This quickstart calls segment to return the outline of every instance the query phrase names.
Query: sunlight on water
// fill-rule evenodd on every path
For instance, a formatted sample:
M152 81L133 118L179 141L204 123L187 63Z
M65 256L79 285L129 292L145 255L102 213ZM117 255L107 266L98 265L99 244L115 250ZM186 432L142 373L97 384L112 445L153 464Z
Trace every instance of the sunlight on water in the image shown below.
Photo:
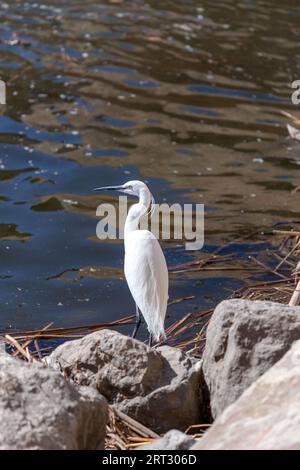
M123 277L123 242L98 242L95 233L97 221L95 210L103 196L91 193L92 188L138 178L148 182L157 202L197 202L206 204L206 242L204 251L211 252L219 245L255 228L270 226L280 219L289 220L299 217L299 200L290 193L300 182L300 145L287 139L286 120L279 110L293 111L290 83L299 77L298 29L300 10L289 0L281 8L281 2L224 0L219 2L173 1L160 2L137 0L127 1L70 1L62 7L62 2L53 1L3 4L0 13L0 78L7 83L7 107L0 112L0 220L1 257L0 284L2 328L41 327L53 320L58 326L96 323L115 319L134 311L134 305ZM243 282L242 275L221 272L209 275L199 272L187 277L175 272L171 276L171 299L194 295L192 300L173 306L168 313L173 320L186 312L210 308ZM164 243L168 265L174 265L203 255L186 251L181 243ZM252 245L235 248L245 255Z

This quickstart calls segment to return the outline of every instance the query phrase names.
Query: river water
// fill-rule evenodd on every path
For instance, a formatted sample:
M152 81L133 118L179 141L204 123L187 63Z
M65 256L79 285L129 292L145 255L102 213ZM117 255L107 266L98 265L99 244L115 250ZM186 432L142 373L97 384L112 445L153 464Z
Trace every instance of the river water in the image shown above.
M206 208L204 251L189 252L178 242L163 243L169 266L204 256L222 244L261 227L269 227L278 221L299 219L299 196L291 191L299 185L300 165L300 144L287 138L286 119L281 110L297 114L298 110L291 102L291 82L300 78L299 61L300 7L291 0L284 2L263 0L185 1L117 0L96 2L71 0L66 3L53 1L3 2L0 8L0 75L7 85L7 106L0 109L0 239L1 263L0 268L1 328L41 328L52 320L57 327L98 323L113 320L134 312L134 306L123 276L123 241L98 241L96 235L96 206L103 201L114 201L115 197L92 193L91 188L136 179L147 181L157 202L204 203ZM170 307L168 321L174 321L186 312L210 308L244 282L243 274L223 271L214 273L171 274L170 300L188 296L194 298ZM254 248L264 250L265 244L251 240L230 248L244 256Z

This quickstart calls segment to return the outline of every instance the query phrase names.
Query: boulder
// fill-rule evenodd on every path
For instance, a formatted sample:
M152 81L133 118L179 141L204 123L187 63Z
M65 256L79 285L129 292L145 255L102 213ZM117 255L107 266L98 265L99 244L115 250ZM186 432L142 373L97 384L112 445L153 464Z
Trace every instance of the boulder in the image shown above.
M0 450L63 450L98 449L103 448L104 442L107 417L107 404L105 399L94 390L82 386L79 390L72 384L66 381L59 373L48 368L41 364L30 364L1 353L0 358Z
M254 382L282 357L289 349L294 341L300 338L300 308L288 306L271 302L259 301L236 300L224 301L218 305L213 314L207 330L206 343L203 358L203 370L204 378L210 397L211 416L215 418L220 415L225 408L231 404Z
M163 433L173 428L184 430L191 424L198 423L201 419L201 408L202 400L200 392L200 384L201 372L199 364L178 349L166 346L153 349L138 341L111 330L101 330L74 341L71 341L60 346L48 357L47 361L49 365L61 371L77 384L95 387L109 402L128 415L159 433Z
M195 444L195 440L189 436L177 430L169 430L161 439L155 440L150 443L137 448L137 450L187 450L191 448Z
M283 358L246 390L236 402L227 408L201 440L194 445L191 450L300 450L300 341L297 341L290 350Z

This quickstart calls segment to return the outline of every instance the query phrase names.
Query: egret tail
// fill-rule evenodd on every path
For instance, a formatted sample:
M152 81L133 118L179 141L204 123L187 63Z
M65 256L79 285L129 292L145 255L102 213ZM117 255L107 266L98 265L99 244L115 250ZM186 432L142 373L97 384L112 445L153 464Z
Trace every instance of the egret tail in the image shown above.
M148 330L151 335L156 342L158 342L166 339L166 335L164 327L164 316L159 313L154 313L154 315L149 316L148 325Z

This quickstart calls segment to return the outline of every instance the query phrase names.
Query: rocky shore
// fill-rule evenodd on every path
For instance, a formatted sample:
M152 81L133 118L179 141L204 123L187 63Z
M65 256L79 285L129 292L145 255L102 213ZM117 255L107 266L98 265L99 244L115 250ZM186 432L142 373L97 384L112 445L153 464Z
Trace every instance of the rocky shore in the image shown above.
M104 449L109 406L120 411L150 429L161 437L138 449L300 449L300 308L262 301L227 300L217 306L209 323L203 359L197 360L176 348L163 346L152 349L138 341L111 330L101 330L60 346L42 363L28 363L12 357L2 351L0 357L0 449ZM207 424L212 424L202 437L195 439L184 433L191 425Z

